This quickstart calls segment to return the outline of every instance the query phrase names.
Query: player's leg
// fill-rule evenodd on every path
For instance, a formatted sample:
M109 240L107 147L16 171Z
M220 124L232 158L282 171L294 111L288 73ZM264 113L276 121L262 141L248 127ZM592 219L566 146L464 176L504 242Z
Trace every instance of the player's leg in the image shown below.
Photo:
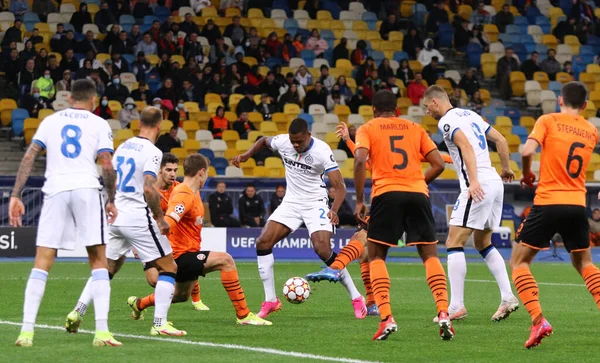
M370 266L368 256L368 249L366 239L366 231L364 231L365 241L365 247L362 254L358 260L360 266L361 272L361 276L365 290L366 297L367 315L370 316L380 316L378 308L374 298L370 274Z
M193 308L198 311L207 311L211 309L201 300L200 285L198 280L196 280L190 295L191 296L192 304Z
M450 225L448 236L446 241L447 257L448 278L450 282L450 288L451 296L448 311L451 320L463 320L467 315L467 311L464 304L464 287L467 270L466 260L464 252L464 246L473 232L472 228L466 228L459 226Z
M570 251L571 259L574 266L583 278L588 290L592 295L597 306L600 308L600 269L593 264L591 254L591 250L588 248L580 251Z

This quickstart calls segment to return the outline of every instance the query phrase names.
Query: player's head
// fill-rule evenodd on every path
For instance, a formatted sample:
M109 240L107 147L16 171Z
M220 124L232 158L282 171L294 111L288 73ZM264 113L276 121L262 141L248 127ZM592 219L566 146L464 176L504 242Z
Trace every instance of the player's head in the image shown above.
M431 85L433 86L428 87L423 96L423 104L426 109L427 113L437 120L444 116L447 111L452 107L450 103L448 95L446 91L442 87L435 85Z
M206 181L208 177L208 171L210 163L208 159L200 154L196 153L190 155L185 158L183 168L184 166L184 177L197 178L200 187L202 187Z
M159 178L168 186L172 184L176 180L178 168L179 159L174 154L166 152L168 153L163 153L159 174Z
M147 137L154 141L160 132L160 127L162 120L162 112L155 107L145 107L142 111L140 117L140 123L141 129L140 133L143 137Z
M381 90L376 92L374 96L372 101L374 114L376 117L380 117L386 115L390 116L391 115L395 116L396 111L397 107L397 101L396 97L392 91L386 90Z
M71 91L70 102L74 107L81 108L91 111L95 108L97 96L96 87L93 81L86 78L74 81L71 86Z
M226 188L226 183L223 181L219 181L217 184L217 185L216 189L218 193L223 194L225 192Z
M565 108L580 111L584 110L587 104L586 100L587 98L587 90L584 84L580 82L573 81L566 84L562 87L560 96L558 98L558 103L561 109L561 110Z
M312 141L308 123L307 121L301 118L295 118L291 123L288 130L289 134L290 140L296 152L300 153L306 151L310 145L311 141Z

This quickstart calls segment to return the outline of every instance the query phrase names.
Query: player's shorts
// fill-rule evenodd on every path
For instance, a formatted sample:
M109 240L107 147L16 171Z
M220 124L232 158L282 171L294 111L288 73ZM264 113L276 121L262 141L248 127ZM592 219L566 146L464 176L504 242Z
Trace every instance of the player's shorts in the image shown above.
M138 256L142 263L146 264L157 259L168 255L172 253L171 246L166 236L160 234L158 227L155 221L152 218L150 224L143 226L109 226L109 241L106 253L107 258L113 260L117 260L122 256L126 255L133 246L137 252Z
M392 192L387 192L373 198L371 205L367 236L369 241L391 246L397 246L399 241L406 231L406 245L429 244L433 244L437 243L435 228L435 223L432 212L430 201L426 194L415 192L404 192L394 191Z
M87 188L61 192L50 196L45 195L40 217L36 241L36 246L65 250L74 250L77 243L87 247L108 243L108 230L105 211L104 207L105 203L98 189Z
M333 227L327 215L329 213L328 198L322 200L302 203L300 202L291 202L284 200L269 218L268 220L277 222L284 225L294 231L298 229L304 223L309 232L309 236L318 231L326 231L333 232Z
M499 226L502 218L504 189L503 182L499 180L491 180L480 182L481 186L485 194L483 200L479 202L474 202L468 195L468 190L462 190L454 206L449 223L450 226L457 226L479 230L491 230Z
M193 281L197 280L199 276L205 276L204 267L210 253L210 251L201 251L195 252L185 253L179 256L175 261L177 265L177 269L176 282L184 282Z
M519 227L516 233L516 241L534 249L541 250L548 249L550 245L550 241L557 232L561 235L565 247L568 252L584 250L590 248L589 225L585 211L585 207L574 205L546 205L538 206L534 205L526 218Z

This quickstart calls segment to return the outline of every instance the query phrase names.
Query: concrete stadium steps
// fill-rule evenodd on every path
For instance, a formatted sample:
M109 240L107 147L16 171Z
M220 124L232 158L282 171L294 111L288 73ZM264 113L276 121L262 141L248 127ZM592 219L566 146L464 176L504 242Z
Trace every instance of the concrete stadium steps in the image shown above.
M0 175L16 175L18 169L22 158L23 158L24 152L21 146L21 141L2 141L0 144ZM45 156L41 156L35 161L31 176L43 176L45 169Z

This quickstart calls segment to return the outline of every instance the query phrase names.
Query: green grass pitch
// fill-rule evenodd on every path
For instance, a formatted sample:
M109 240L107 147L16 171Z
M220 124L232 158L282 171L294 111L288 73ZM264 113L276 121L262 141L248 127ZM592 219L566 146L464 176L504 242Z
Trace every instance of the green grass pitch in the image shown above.
M0 344L1 360L5 362L59 362L68 361L91 362L237 362L245 361L266 362L306 361L455 362L598 362L598 329L600 314L585 286L570 264L538 264L531 268L539 283L542 307L555 332L539 348L529 351L522 347L529 334L530 318L523 307L507 320L499 323L489 321L499 302L499 291L485 264L469 264L465 298L469 316L465 321L455 323L456 337L452 342L440 341L437 328L432 322L435 312L434 304L424 277L422 264L390 263L388 267L392 280L392 308L400 330L383 343L370 341L378 325L378 318L355 320L348 296L342 286L324 282L311 284L313 294L305 304L293 305L283 301L283 310L269 317L274 325L269 327L236 326L233 309L216 273L200 281L203 301L212 309L207 312L195 312L189 303L176 304L170 309L169 318L177 327L188 331L188 336L183 338L148 340L153 310L146 312L146 321L132 321L126 300L129 295L144 296L152 291L145 282L140 262L128 262L112 283L111 307L109 321L110 328L125 345L120 348L92 348L92 335L83 333L72 335L58 329L36 328L33 348L12 347L20 329L8 322L21 322L24 286L33 263L29 262L0 263L0 275L2 308L0 314ZM73 308L89 274L88 264L60 261L51 272L37 323L55 327L62 326L66 315ZM238 263L240 277L251 310L257 311L262 301L263 291L255 263ZM293 276L303 276L320 268L318 263L275 263L277 290L281 288L286 279ZM94 330L93 308L90 308L80 329ZM359 290L363 291L359 270L355 263L349 266ZM263 349L251 351L248 347ZM212 346L203 343L218 343Z

